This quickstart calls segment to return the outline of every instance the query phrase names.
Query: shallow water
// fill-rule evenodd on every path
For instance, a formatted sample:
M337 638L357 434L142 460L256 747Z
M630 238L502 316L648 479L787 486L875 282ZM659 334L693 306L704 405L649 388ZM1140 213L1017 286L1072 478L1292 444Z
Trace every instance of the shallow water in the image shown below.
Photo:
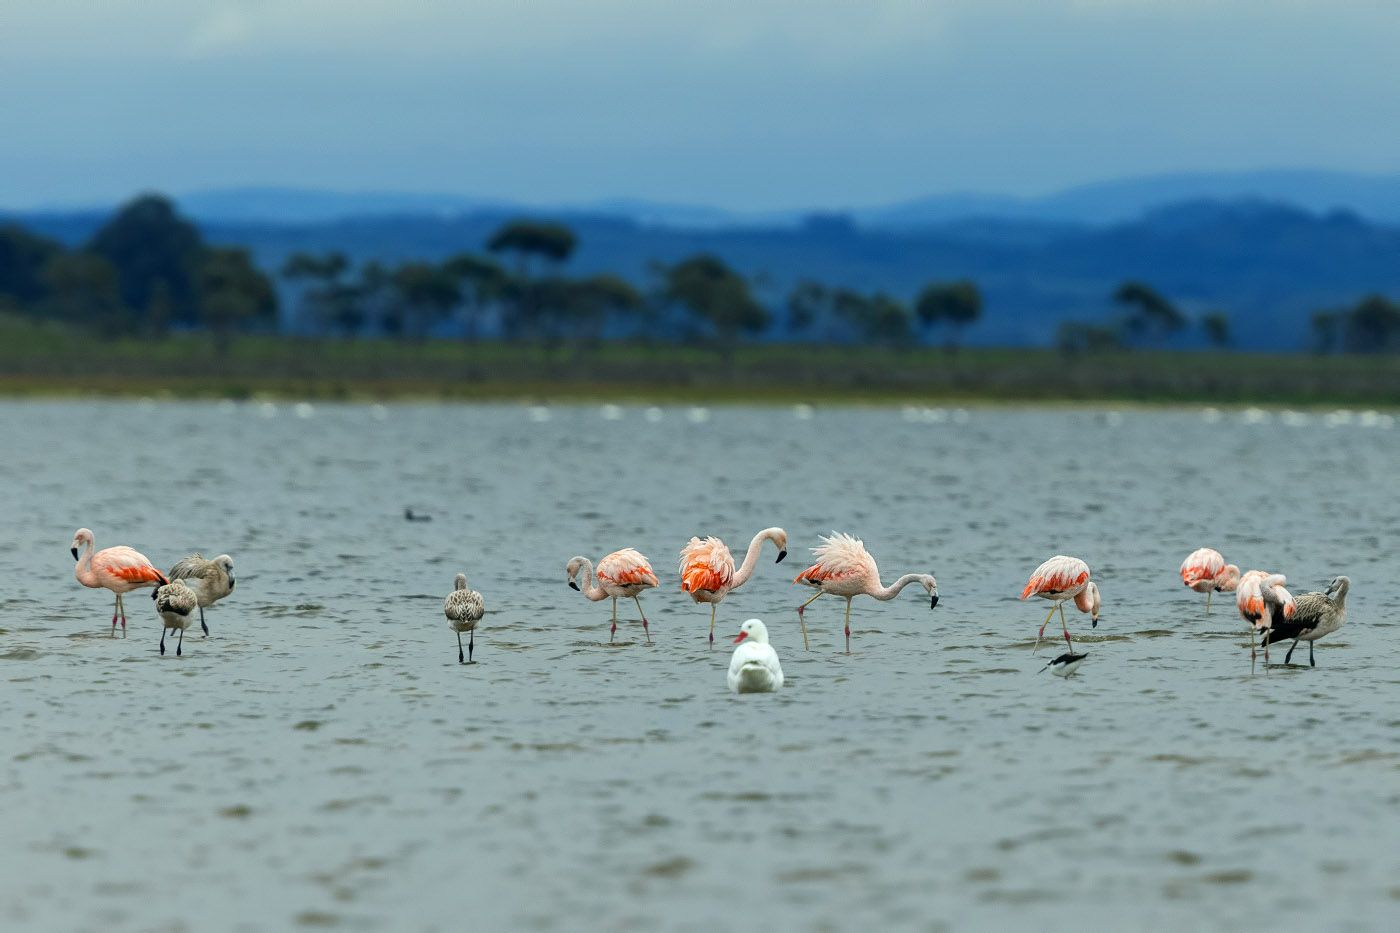
M9 929L773 929L1394 928L1400 920L1400 661L1394 617L1400 435L1389 415L1174 411L660 408L0 402L0 580L1 748L0 924ZM1182 556L1207 543L1241 564L1285 571L1296 594L1344 571L1353 579L1347 627L1318 644L1317 663L1251 669L1246 640L1228 599L1210 616L1175 576ZM207 614L213 635L162 659L150 599L128 595L129 638L109 638L110 597L74 582L68 541L80 524L94 529L99 547L130 543L166 567L193 548L236 557L238 589ZM788 529L793 556L776 568L768 551L752 582L720 606L721 635L752 615L766 620L788 678L781 694L735 697L726 692L727 641L707 648L708 611L677 592L674 554L691 533L718 533L737 549L769 523ZM942 601L933 612L917 586L892 603L856 602L852 655L842 653L841 602L823 597L808 612L813 650L803 653L791 583L816 535L836 528L861 535L889 578L911 570L937 573ZM1091 657L1069 681L1037 673L1057 645L1030 650L1045 608L1015 599L1031 568L1057 551L1085 557L1105 595L1099 629L1071 610L1070 625ZM609 647L607 603L590 604L564 585L565 560L632 545L651 557L664 587L643 597L656 644L627 621ZM472 666L461 666L440 603L460 568L488 600ZM433 515L432 523L404 522L405 505Z

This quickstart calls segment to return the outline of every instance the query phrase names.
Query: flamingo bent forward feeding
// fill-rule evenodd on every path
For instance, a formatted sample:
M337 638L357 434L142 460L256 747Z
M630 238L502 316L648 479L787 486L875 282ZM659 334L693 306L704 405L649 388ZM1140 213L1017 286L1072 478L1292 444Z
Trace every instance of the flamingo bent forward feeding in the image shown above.
M586 557L576 556L569 561L566 569L568 586L579 591L592 602L612 597L612 622L610 636L611 644L617 628L617 599L632 597L637 604L648 642L650 645L649 624L638 598L641 591L660 585L646 556L631 548L624 548L609 554L598 561L595 584L593 564ZM582 572L584 585L579 585L578 578Z
M1285 658L1285 665L1290 663L1292 654L1300 639L1309 641L1309 665L1315 667L1313 645L1316 640L1340 628L1345 623L1345 600L1350 584L1348 576L1337 576L1331 582L1325 593L1311 592L1299 595L1295 600L1295 610L1291 620L1275 620L1264 638L1265 648L1270 643L1292 639L1292 644Z
M233 561L229 555L223 554L211 560L205 559L197 552L175 563L168 574L170 580L182 579L196 593L201 629L206 637L210 634L204 618L204 608L230 595L235 585Z
M1209 614L1213 592L1233 592L1237 588L1241 574L1240 567L1226 563L1221 553L1211 548L1203 547L1191 553L1182 563L1180 573L1184 585L1199 593L1204 591L1207 595L1206 613Z
M755 569L763 542L772 541L779 551L775 563L780 563L787 555L787 534L782 528L771 527L758 532L751 541L742 564L736 572L732 553L721 539L713 537L702 539L694 536L681 551L679 568L683 590L697 603L710 603L712 608L709 642L713 646L716 608L718 604L730 593L748 581Z
M174 580L157 588L151 593L156 610L163 623L160 645L161 656L165 654L165 635L168 630L179 630L180 634L176 652L177 657L182 655L183 632L190 626L195 611L198 607L198 597L195 591L181 580Z
M769 643L766 626L759 619L750 619L743 624L734 642L738 646L733 653L727 677L728 688L735 693L773 692L783 685L784 677L777 654Z
M1050 601L1054 604L1039 630L1033 653L1038 649L1044 631L1058 608L1061 616L1063 635L1072 653L1073 648L1063 610L1063 602L1073 600L1079 611L1091 614L1092 627L1096 628L1101 606L1100 595L1096 584L1090 580L1090 569L1084 561L1074 557L1058 555L1042 563L1032 574L1019 598L1023 600L1033 595Z
M845 624L846 650L850 653L850 613L852 599L858 595L868 595L880 601L892 600L907 584L919 582L931 597L931 609L938 604L937 582L932 574L909 573L901 577L888 587L881 587L878 567L861 540L847 534L834 532L829 536L819 536L823 543L812 550L817 562L796 576L794 583L816 588L818 592L797 609L804 639L804 650L808 649L808 638L803 617L806 607L824 593L846 598Z
M1281 574L1272 574L1259 570L1250 570L1242 576L1236 592L1237 607L1242 617L1251 626L1251 660L1256 657L1255 634L1262 631L1265 635L1264 642L1265 664L1269 663L1269 633L1275 624L1291 619L1295 612L1295 600L1285 587L1286 577Z
M120 618L124 638L126 633L126 622L122 595L137 589L170 583L168 579L142 554L127 546L114 546L94 553L94 533L86 528L80 528L72 539L71 552L77 563L74 575L78 582L89 588L106 588L115 593L114 614L112 620L112 634L114 638L118 618ZM80 557L79 547L85 548Z
M454 591L445 598L443 610L450 628L456 632L459 645L459 663L469 663L474 649L474 629L484 615L484 600L479 592L468 589L466 575L458 572L454 579ZM464 657L460 637L463 631L471 632L466 657Z

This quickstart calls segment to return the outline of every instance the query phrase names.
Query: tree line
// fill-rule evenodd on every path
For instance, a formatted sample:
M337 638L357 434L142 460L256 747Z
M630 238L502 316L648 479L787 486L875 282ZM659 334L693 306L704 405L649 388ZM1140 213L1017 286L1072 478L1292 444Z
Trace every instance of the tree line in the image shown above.
M279 294L289 299L300 331L346 337L385 336L414 340L452 332L472 340L488 333L507 339L595 343L609 336L711 342L723 348L766 334L807 341L877 343L896 347L936 340L955 350L965 329L980 319L984 301L975 283L967 280L929 282L909 300L883 291L867 292L804 278L780 298L770 295L762 276L750 279L713 254L699 253L672 263L653 262L643 288L614 274L566 275L564 269L579 247L574 231L559 223L529 219L505 222L477 252L465 251L440 261L354 262L341 251L291 254L272 277L260 269L246 248L211 245L168 199L152 193L124 205L83 244L73 249L12 224L0 227L0 310L88 326L106 335L164 335L173 329L208 331L222 348L234 333L278 328ZM1225 347L1233 341L1229 317L1213 310L1193 319L1146 283L1127 280L1111 296L1118 313L1106 321L1065 321L1057 331L1057 346L1067 354L1165 345L1195 328L1212 346ZM1382 296L1369 296L1350 308L1321 311L1313 317L1313 345L1318 352L1400 350L1400 306Z

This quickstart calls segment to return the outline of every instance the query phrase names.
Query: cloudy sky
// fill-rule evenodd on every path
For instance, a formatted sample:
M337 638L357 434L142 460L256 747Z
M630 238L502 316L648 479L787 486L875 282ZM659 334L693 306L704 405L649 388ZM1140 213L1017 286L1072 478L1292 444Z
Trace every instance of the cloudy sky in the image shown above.
M438 191L546 202L628 196L747 209L864 205L953 190L1031 194L1103 178L1176 170L1307 167L1400 172L1400 96L1397 92L1400 3L1389 0L491 0L4 0L0 7L0 206L100 202L150 187L179 192L214 186L276 184L352 189Z

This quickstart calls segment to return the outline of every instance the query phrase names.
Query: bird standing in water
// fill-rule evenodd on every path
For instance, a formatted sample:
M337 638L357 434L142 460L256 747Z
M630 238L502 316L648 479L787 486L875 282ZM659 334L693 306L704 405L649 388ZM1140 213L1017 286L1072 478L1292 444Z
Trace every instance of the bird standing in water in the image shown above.
M743 624L734 642L737 646L732 656L727 677L728 688L735 693L773 692L783 685L784 677L777 654L769 643L766 626L759 619L750 619Z
M772 541L779 552L775 563L781 563L787 555L787 534L782 528L772 527L758 532L751 541L742 564L736 572L733 555L721 539L713 537L702 539L693 536L680 553L680 572L683 592L687 592L696 603L709 603L712 608L709 642L713 647L716 609L718 605L727 595L747 582L754 572L763 541Z
M459 663L469 663L474 649L474 630L484 615L484 600L479 592L468 589L466 575L458 572L454 579L454 589L445 600L443 610L450 628L456 632L459 646ZM460 635L464 631L470 633L467 652L464 658Z
M611 644L617 629L617 599L632 598L636 602L647 639L650 645L649 623L638 599L639 593L660 584L646 556L631 548L625 548L606 555L598 562L595 586L593 564L586 557L576 556L570 560L566 568L568 586L582 592L586 598L596 602L610 597L612 602ZM580 575L584 578L582 586L577 582Z
M1073 600L1079 611L1090 613L1091 627L1096 629L1101 603L1097 585L1090 580L1090 569L1084 561L1074 557L1058 555L1044 562L1033 572L1020 596L1022 600L1035 596L1054 603L1039 631L1033 652L1038 649L1044 631L1058 608L1061 617L1063 634L1071 653L1073 648L1063 610L1063 602Z
M1210 613L1211 599L1214 592L1232 592L1236 590L1242 573L1238 566L1226 563L1219 551L1203 547L1191 553L1182 563L1180 573L1184 585L1196 592L1203 592L1207 594L1206 614Z
M846 599L845 625L846 651L850 653L850 620L851 602L856 595L868 595L880 601L892 600L910 583L920 583L931 598L930 608L938 604L937 582L932 574L908 573L887 587L881 585L878 567L861 540L847 534L834 532L829 536L819 536L823 543L812 549L817 561L797 576L793 583L817 588L818 592L797 609L804 640L804 651L809 647L803 616L807 606L826 593Z
M1285 657L1285 665L1290 663L1292 654L1300 639L1309 643L1309 666L1315 667L1313 647L1316 640L1339 629L1344 624L1346 615L1345 602L1351 580L1346 576L1337 576L1330 583L1326 591L1304 593L1295 598L1293 616L1289 619L1274 619L1263 640L1266 648L1268 644L1292 639L1292 643Z
M94 553L94 536L92 531L82 527L75 533L71 546L71 554L77 562L74 575L79 583L90 588L105 588L115 593L114 613L111 624L114 638L119 617L124 638L126 633L126 622L122 594L138 589L166 584L170 581L142 554L127 546L113 546ZM80 557L79 548L85 549Z
M153 590L152 596L156 610L162 621L163 626L159 649L162 656L166 653L165 642L165 635L168 630L178 630L180 634L176 652L177 657L182 655L183 632L191 625L198 603L198 597L195 591L181 580L174 580Z

